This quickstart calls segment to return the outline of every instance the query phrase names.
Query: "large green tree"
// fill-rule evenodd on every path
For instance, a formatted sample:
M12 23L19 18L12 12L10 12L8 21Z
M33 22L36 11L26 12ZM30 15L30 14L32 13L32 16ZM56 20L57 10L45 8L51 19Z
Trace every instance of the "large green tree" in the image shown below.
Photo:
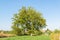
M13 19L13 25L12 26L13 30L17 30L17 32L20 32L25 31L23 32L28 31L30 30L32 34L34 31L34 30L38 30L38 31L43 28L46 27L46 21L43 17L41 13L37 11L30 7L26 8L27 7L22 7L22 10L21 8L17 14L14 14ZM18 31L19 28L20 31Z

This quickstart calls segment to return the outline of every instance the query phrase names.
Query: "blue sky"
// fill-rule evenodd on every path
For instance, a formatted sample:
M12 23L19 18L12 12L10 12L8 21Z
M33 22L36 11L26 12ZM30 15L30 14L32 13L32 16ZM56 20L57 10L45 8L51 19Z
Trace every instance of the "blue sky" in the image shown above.
M11 18L13 17L13 14L17 13L19 9L21 9L22 6L26 6L26 7L30 6L37 10L38 11L40 11L43 15L43 16L46 20L47 26L45 27L51 29L49 30L60 29L60 0L32 0L34 1L30 0L0 0L0 30L11 30L12 20Z

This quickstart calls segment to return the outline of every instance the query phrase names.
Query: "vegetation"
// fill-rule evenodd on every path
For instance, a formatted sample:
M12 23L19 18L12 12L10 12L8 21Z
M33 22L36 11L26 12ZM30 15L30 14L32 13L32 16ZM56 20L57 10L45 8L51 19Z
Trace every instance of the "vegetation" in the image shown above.
M44 28L45 26L46 28L46 20L43 18L41 13L39 12L38 12L32 8L31 7L27 8L26 7L22 7L22 10L21 8L17 14L14 14L13 19L13 23L12 27L14 32L18 35L27 34L29 33L30 35L34 34L37 29L37 32L40 32L40 29Z
M52 40L60 40L60 33L53 33L55 32L51 33L50 38Z
M60 33L60 30L56 29L55 28L54 33Z
M43 36L19 36L7 38L0 38L0 40L50 40L49 36L41 35Z
M6 31L0 30L0 40L60 40L60 30L57 30L56 28L56 30L52 32L51 30L47 29L46 31L42 31L43 28L46 27L46 21L43 17L41 13L37 11L30 7L26 8L27 7L22 7L22 9L20 9L18 13L14 14L14 15L12 19L13 19L12 28L14 30L10 31ZM43 34L43 35L42 36L42 34ZM46 34L48 35L45 35ZM32 36L29 36L30 35ZM13 36L14 36L14 37L13 38ZM6 37L6 38L5 39L5 37Z
M44 32L48 35L49 35L53 32L52 31L48 29Z

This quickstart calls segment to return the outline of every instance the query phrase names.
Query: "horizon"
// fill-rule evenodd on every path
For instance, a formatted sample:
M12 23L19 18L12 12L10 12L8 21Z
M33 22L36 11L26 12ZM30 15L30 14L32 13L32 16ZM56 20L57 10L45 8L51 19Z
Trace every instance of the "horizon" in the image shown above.
M30 6L37 10L37 11L41 12L43 16L46 20L46 24L47 24L46 28L43 29L47 29L47 28L51 30L60 29L59 20L60 22L59 16L60 18L60 0L33 0L35 1L29 0L1 0L0 3L0 30L11 30L12 23L12 19L10 19L14 16L12 15L19 12L17 11L23 7L21 6L29 7Z

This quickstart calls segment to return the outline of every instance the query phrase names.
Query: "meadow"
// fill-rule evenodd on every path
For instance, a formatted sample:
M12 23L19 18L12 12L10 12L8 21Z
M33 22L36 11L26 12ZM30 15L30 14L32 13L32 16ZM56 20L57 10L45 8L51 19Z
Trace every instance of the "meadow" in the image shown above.
M0 40L50 40L50 37L48 36L42 35L40 36L20 36L12 37L4 38L0 38Z

